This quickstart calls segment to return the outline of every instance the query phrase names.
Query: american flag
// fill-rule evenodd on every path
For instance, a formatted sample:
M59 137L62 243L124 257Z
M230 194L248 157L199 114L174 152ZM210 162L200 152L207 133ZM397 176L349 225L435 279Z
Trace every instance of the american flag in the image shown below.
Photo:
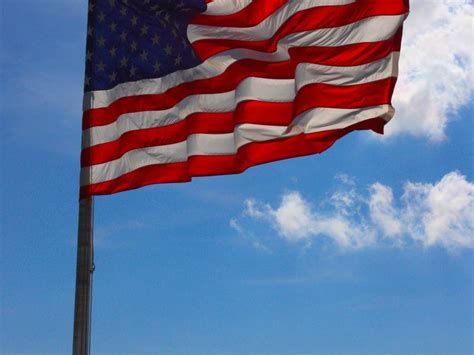
M322 152L349 131L367 129L381 133L394 113L391 98L396 80L403 22L408 13L408 0L91 0L89 4L81 164L81 197L118 192L156 183L188 181L197 176L239 173L252 166L276 160Z

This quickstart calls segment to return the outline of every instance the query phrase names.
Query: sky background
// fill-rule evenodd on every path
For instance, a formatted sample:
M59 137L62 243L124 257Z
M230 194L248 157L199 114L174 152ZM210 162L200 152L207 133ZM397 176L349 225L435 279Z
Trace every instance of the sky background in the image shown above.
M474 4L469 1L412 1L412 12L405 27L400 76L394 99L397 113L383 137L367 132L351 133L323 154L257 166L240 175L200 178L186 184L157 185L96 199L95 212L96 271L94 275L92 350L94 354L213 353L414 353L466 354L474 352L474 270L474 224L473 23ZM0 353L5 354L68 354L71 350L73 325L80 142L87 2L76 0L3 0L0 5L1 112L0 155Z

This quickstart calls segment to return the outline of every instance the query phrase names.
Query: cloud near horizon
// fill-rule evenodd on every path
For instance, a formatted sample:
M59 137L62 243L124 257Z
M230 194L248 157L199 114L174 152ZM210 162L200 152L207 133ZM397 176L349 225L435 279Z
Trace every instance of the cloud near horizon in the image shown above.
M459 109L468 104L472 97L474 84L473 67L472 20L474 13L474 6L471 0L442 0L436 1L416 0L410 2L410 14L404 26L403 41L402 45L399 77L394 95L393 102L397 112L393 120L386 126L386 135L390 137L402 134L425 137L432 141L441 141L446 138L445 133L449 121L455 118Z
M467 181L466 177L455 171L447 174L439 181L435 183L406 182L403 188L403 192L399 198L395 198L392 188L376 181L364 191L359 191L355 183L346 177L341 180L342 188L315 206L298 191L291 191L284 193L279 205L275 207L252 198L246 199L241 217L232 219L229 224L242 235L251 234L253 243L258 242L261 247L265 241L256 239L255 233L249 233L245 225L256 222L260 227L275 230L280 238L290 243L302 243L308 247L315 241L330 242L340 250L357 250L378 246L404 248L417 246L426 248L438 246L451 252L474 248L474 183Z

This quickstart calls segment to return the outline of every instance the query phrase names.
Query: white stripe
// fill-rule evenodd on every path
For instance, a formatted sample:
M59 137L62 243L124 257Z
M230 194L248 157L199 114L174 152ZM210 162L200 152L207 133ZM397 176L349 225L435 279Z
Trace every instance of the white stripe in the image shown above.
M201 25L189 25L187 29L188 37L191 43L201 40L212 39L227 39L247 41L252 41L265 40L273 37L280 27L290 18L300 11L323 6L332 6L352 4L356 0L300 0L298 1L292 1L279 8L278 10L253 27L224 27Z
M173 107L166 110L138 112L130 113L122 115L114 122L108 125L94 127L84 131L82 138L82 147L83 149L91 146L116 140L123 134L129 131L164 126L179 122L192 113L203 112L230 112L234 110L239 103L248 100L253 100L269 102L292 102L295 96L295 91L294 80L290 79L286 80L280 79L269 79L249 77L242 81L235 90L224 93L217 94L195 95L189 96Z
M367 83L398 76L398 65L400 54L399 52L392 52L384 58L363 65L355 66L327 66L315 64L302 63L297 66L296 75L296 85L298 90L309 84L320 83L343 86L348 85L353 85Z
M302 132L309 133L344 128L361 121L381 116L387 119L393 115L393 108L387 104L379 106L353 110L319 108L308 111L298 117L290 127L248 124L243 124L236 127L234 133L224 134L198 134L190 135L186 141L173 144L137 149L128 152L118 159L105 163L82 168L81 175L81 186L111 180L145 166L175 162L184 162L192 155L224 155L235 154L240 147L253 142L260 142L294 136Z
M304 46L325 46L332 47L358 43L382 41L391 38L396 32L406 17L406 13L402 15L372 17L341 27L301 32L288 35L279 42L277 49L274 53L266 53L245 49L233 49L213 56L197 67L173 73L161 78L140 80L141 81L123 83L110 90L96 91L85 93L84 98L84 109L105 107L119 98L136 95L159 94L164 92L171 88L183 83L217 76L221 74L232 64L241 59L253 59L270 62L284 61L289 59L288 50L293 47Z
M380 117L388 122L393 116L395 112L394 108L390 105L381 105L377 106L352 109L322 108L319 108L306 111L297 117L288 128L288 132L291 132L295 134L302 133L311 133L318 132L330 129L341 129L356 123L361 122L373 118Z
M253 124L244 124L237 126L234 135L235 145L237 149L247 144L254 142L260 142L294 136L303 133L307 134L336 129L341 129L366 120L377 117L381 117L388 121L394 114L393 106L387 105L378 106L355 109L317 108L307 111L299 116L288 126L277 126Z
M188 96L172 108L165 110L138 112L123 114L114 122L108 125L93 127L83 132L82 148L87 148L93 145L114 141L127 132L137 130L164 126L176 123L197 112L232 112L239 103L248 100L271 102L292 102L295 96L295 87L299 90L306 85L314 83L322 83L336 85L353 85L371 82L397 76L399 52L393 52L384 58L364 65L347 67L331 66L326 66L304 63L299 65L296 72L296 80L288 79L284 80L249 77L242 81L235 90L224 93L197 95Z
M249 5L253 0L235 0L231 1L227 0L215 0L212 2L207 4L207 10L202 14L212 16L219 16L228 15L239 12Z

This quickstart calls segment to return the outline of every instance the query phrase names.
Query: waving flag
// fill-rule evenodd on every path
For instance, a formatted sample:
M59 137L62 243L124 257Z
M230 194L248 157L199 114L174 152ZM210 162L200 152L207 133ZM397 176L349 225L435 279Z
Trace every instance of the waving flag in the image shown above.
M322 152L344 135L353 130L370 129L380 133L394 114L391 99L397 76L402 24L408 13L408 1L404 0L133 0L90 0L89 9L81 164L81 197L111 193L157 183L190 181L193 176L239 173L252 166L276 160Z

